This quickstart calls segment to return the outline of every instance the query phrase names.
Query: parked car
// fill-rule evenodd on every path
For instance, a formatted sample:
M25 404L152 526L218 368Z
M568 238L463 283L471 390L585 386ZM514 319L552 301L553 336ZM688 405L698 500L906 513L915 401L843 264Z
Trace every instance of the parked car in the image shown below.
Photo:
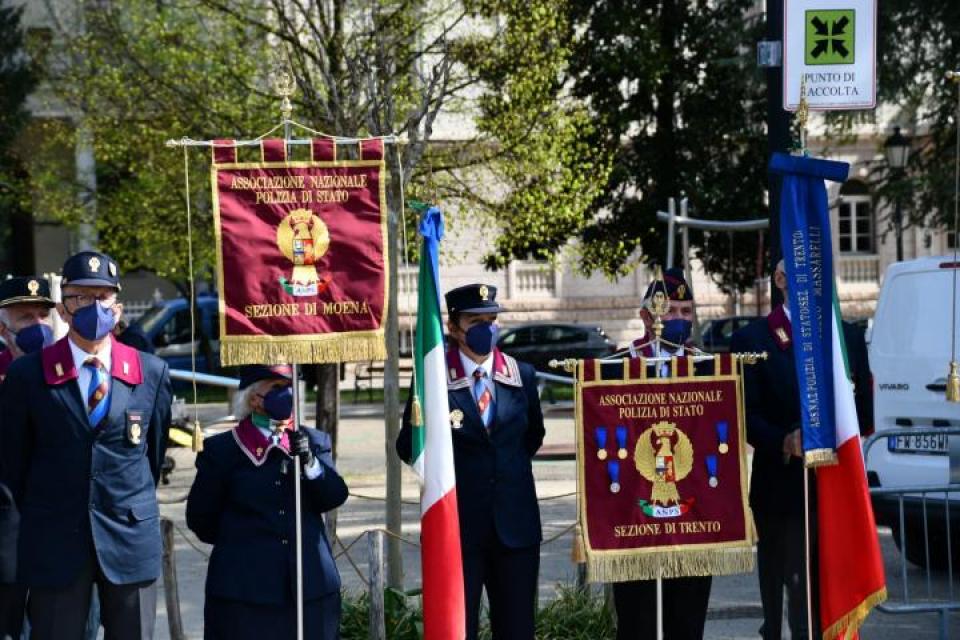
M704 321L701 325L701 343L704 350L710 353L722 353L729 352L732 335L738 330L759 317L757 316L728 316Z
M554 359L577 358L602 358L616 352L616 345L603 331L601 327L584 325L552 323L550 324L530 324L518 326L504 331L498 341L497 346L506 353L533 366L539 371L560 375L564 372L549 367L549 362Z
M191 370L191 321L190 306L186 298L180 297L157 303L131 324L142 332L153 346L157 356L165 360L172 369ZM212 373L219 369L218 300L215 295L200 295L197 299L198 313L195 318L196 330L196 368L198 372ZM204 348L204 338L209 342L209 349Z
M947 257L931 257L893 264L887 269L872 326L868 351L874 382L875 427L877 432L899 428L933 428L960 427L960 407L945 400L947 365L950 353L953 270L960 268ZM948 434L893 436L871 448L866 461L869 485L889 488L914 486L947 485L951 476ZM946 567L947 531L945 512L949 506L950 529L953 533L953 564L958 565L960 550L956 535L960 528L960 494L949 494L949 505L945 504L943 494L928 494L925 506L919 494L908 494L904 499L905 554L908 560L922 566L926 565L924 514L926 508L931 567ZM895 544L901 547L898 496L872 496L877 522L893 528ZM956 340L960 341L960 328L958 324Z

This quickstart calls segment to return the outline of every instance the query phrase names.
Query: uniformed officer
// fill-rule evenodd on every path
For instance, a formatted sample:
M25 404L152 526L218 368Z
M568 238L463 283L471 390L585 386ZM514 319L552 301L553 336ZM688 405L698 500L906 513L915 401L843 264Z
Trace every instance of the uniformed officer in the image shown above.
M19 358L11 365L0 400L2 480L12 492L21 516L18 550L18 580L30 589L28 609L34 639L81 638L90 608L92 584L98 588L106 637L151 638L155 622L156 586L162 552L158 506L155 493L165 449L171 398L167 364L116 342L110 334L123 309L116 299L120 287L117 263L107 255L86 250L69 258L63 266L62 301L56 308L69 327L68 336L39 352Z
M10 278L0 282L0 334L7 347L0 355L0 384L5 377L10 365L17 357L40 350L53 342L53 331L51 325L51 310L55 305L51 298L47 281L40 277L31 276ZM27 589L16 583L17 534L19 527L19 514L13 501L12 494L6 486L0 484L0 639L19 639L22 630Z
M52 327L51 312L55 304L50 297L49 285L44 278L34 276L10 278L0 282L0 334L7 347L0 355L0 380L1 382L14 359L27 353L32 353L52 344L54 335Z
M787 306L779 305L765 318L753 322L735 333L731 342L732 352L767 352L768 358L744 369L744 384L747 439L754 449L751 474L750 503L758 533L757 560L764 619L761 634L765 640L781 638L784 587L787 592L787 615L791 636L796 639L807 637L806 585L804 557L804 502L800 402L794 358L790 313ZM782 260L777 265L773 278L775 286L787 297L787 280ZM816 610L817 572L812 570L813 602ZM815 609L812 620L820 620ZM810 482L811 493L815 488L815 482ZM816 527L811 525L811 534L816 533ZM811 506L811 515L817 510Z
M498 304L494 285L472 284L451 290L445 295L448 314L447 384L453 445L464 575L467 639L477 638L482 590L487 590L493 639L525 640L533 639L541 528L531 460L542 443L545 433L533 366L518 361L496 349ZM396 446L400 459L411 462L411 406L408 401Z
M340 578L326 534L322 514L343 504L349 495L346 485L333 466L329 435L311 428L292 429L292 367L255 365L242 368L239 394L234 399L234 416L240 421L233 430L208 438L196 460L197 473L187 501L186 516L188 526L203 541L214 545L207 570L204 637L209 640L296 639L296 548L293 455L301 460L304 621L305 637L326 640L338 639L340 612Z
M657 344L654 340L653 326L654 317L649 307L658 288L656 281L650 284L644 296L644 307L639 311L645 326L645 335L629 344L632 357L666 357L683 355L686 348L692 346L691 341L695 300L681 268L673 268L664 271L662 288L669 302L667 313L660 317L664 325L661 337L664 342ZM665 640L700 640L703 636L707 609L712 582L712 576L694 576L662 580L662 626ZM613 586L615 608L617 615L617 640L634 640L657 637L656 580L616 582ZM696 365L697 374L709 373L710 362ZM623 366L618 363L611 363L604 368L604 378L610 378L608 367ZM661 363L659 375L664 375L669 365Z

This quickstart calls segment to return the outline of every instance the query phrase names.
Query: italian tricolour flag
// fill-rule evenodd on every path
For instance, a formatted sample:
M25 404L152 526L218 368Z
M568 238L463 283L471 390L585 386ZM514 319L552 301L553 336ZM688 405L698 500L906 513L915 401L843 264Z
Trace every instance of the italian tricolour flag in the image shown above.
M884 570L866 478L852 385L843 337L839 305L834 297L832 337L834 396L838 464L816 468L817 485L819 577L821 629L825 640L857 637L857 630L873 607L886 599Z
M439 243L443 235L443 216L438 208L430 207L424 214L418 230L423 238L419 269L417 321L415 343L415 395L412 416L412 464L421 480L421 554L423 585L424 640L462 640L465 636L465 614L463 574L453 453L448 404L444 346L440 306L438 263Z

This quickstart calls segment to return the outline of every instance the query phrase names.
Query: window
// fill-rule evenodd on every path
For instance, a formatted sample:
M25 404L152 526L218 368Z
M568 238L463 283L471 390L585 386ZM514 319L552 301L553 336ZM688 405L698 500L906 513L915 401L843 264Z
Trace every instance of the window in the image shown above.
M573 327L553 326L547 332L546 341L550 343L564 343L583 342L587 340L587 335L585 331Z
M507 334L501 341L501 345L517 347L531 344L532 340L532 332L531 328L519 328Z
M858 181L852 181L844 184L840 191L840 197L838 205L838 244L840 253L848 253L871 254L875 253L875 240L874 219L871 198L865 185Z
M154 338L154 342L155 346L159 347L177 344L189 344L191 335L190 313L189 309L184 309L176 312L172 318L170 318L163 328Z

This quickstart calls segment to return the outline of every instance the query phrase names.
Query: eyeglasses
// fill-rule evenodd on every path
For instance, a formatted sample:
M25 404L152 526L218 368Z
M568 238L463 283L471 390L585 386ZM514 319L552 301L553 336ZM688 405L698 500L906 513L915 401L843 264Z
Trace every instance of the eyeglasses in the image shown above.
M86 307L97 302L105 306L113 306L117 301L117 294L112 292L110 293L102 293L96 296L84 294L64 295L62 299L64 306L68 312L72 314L77 310L81 308Z

